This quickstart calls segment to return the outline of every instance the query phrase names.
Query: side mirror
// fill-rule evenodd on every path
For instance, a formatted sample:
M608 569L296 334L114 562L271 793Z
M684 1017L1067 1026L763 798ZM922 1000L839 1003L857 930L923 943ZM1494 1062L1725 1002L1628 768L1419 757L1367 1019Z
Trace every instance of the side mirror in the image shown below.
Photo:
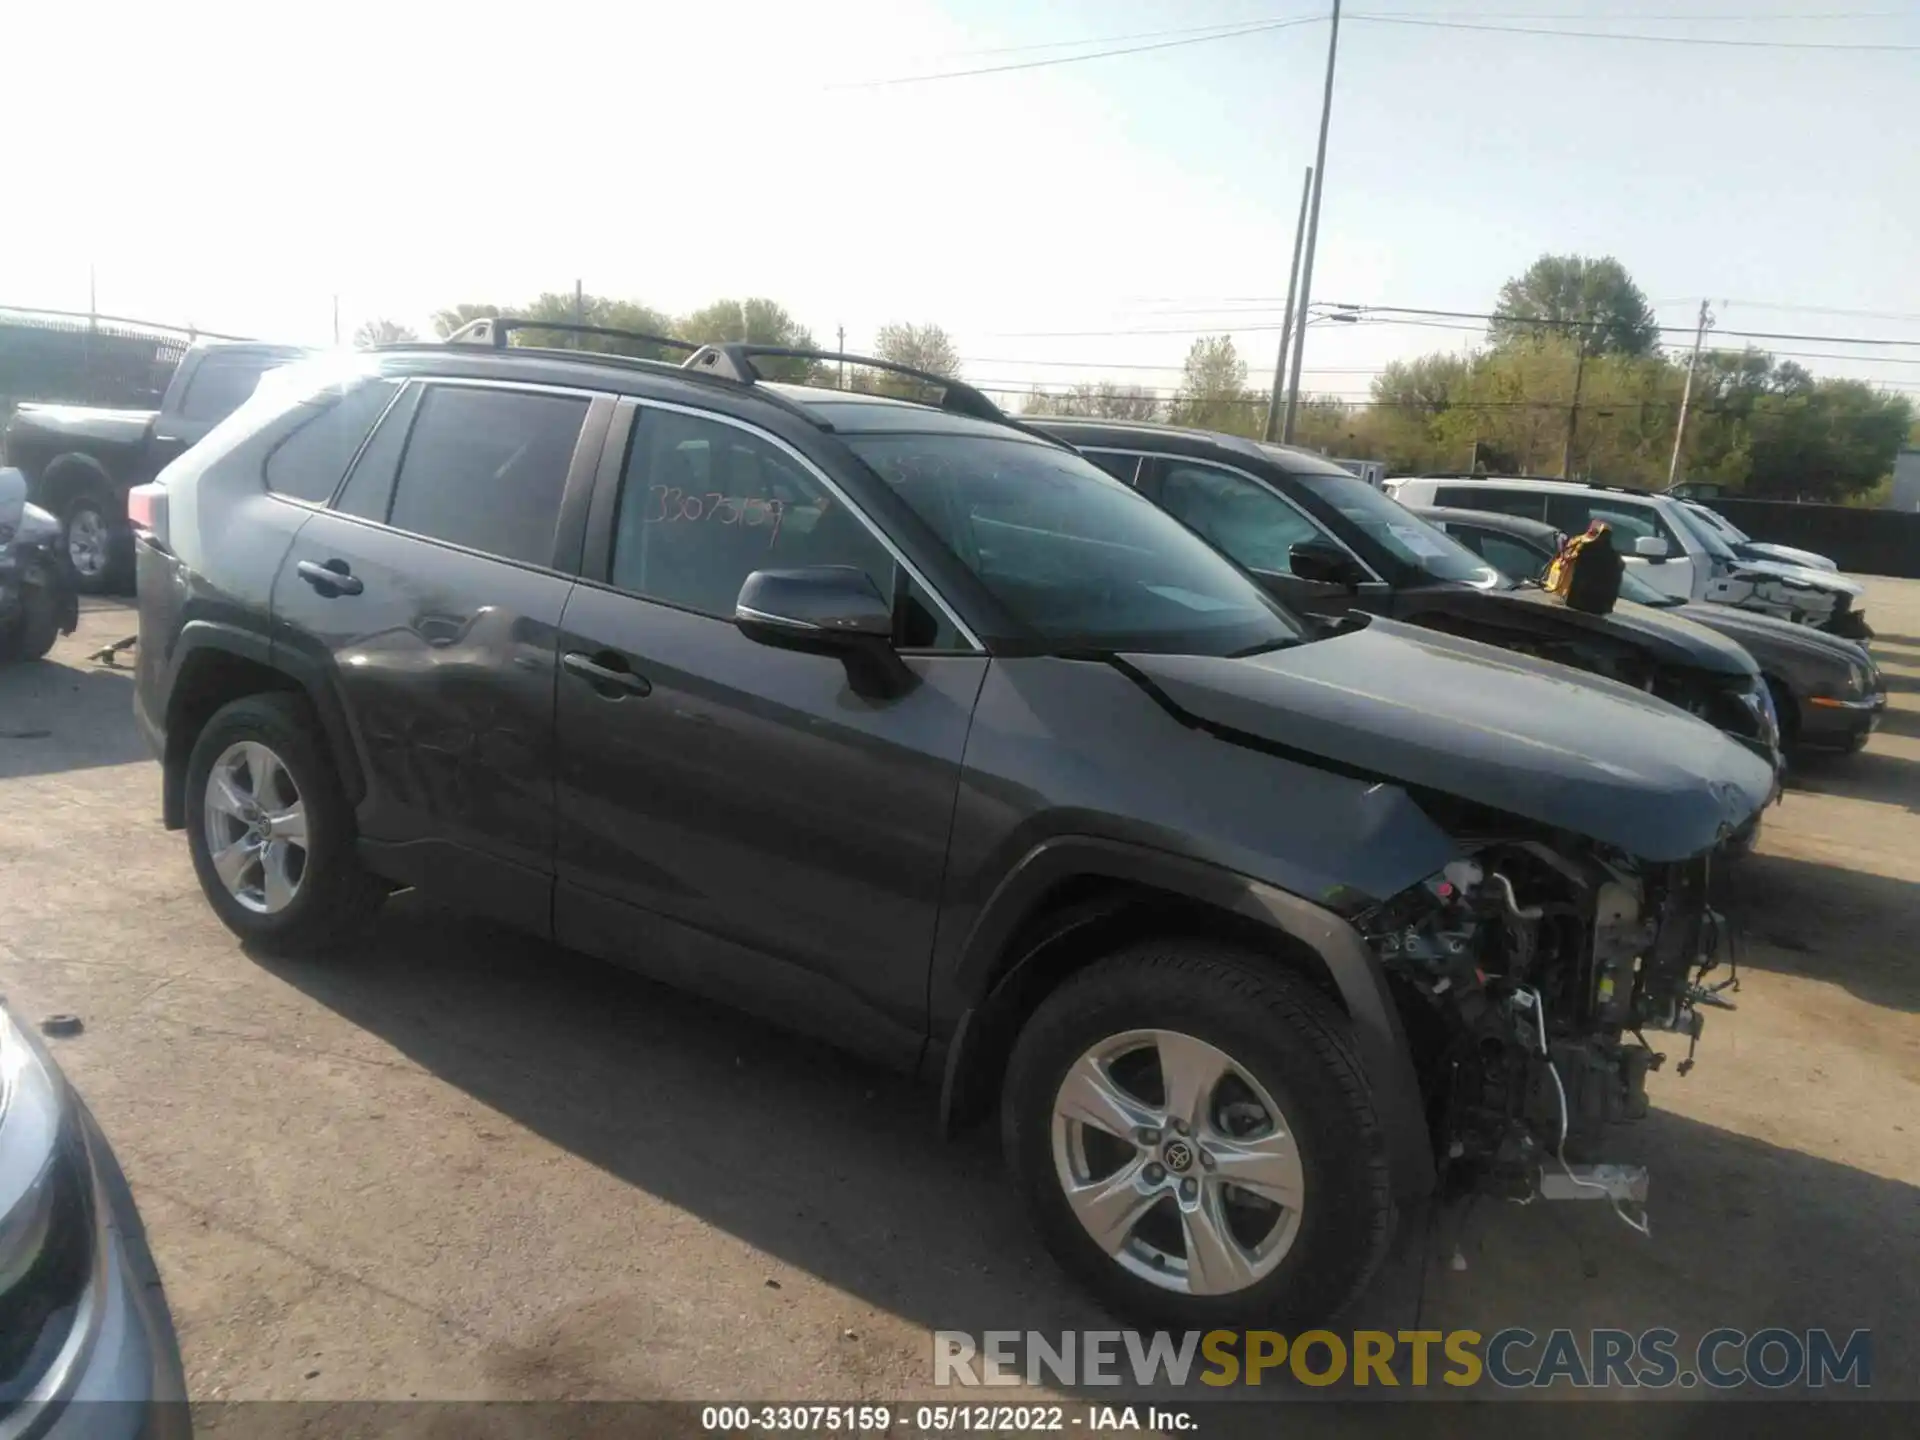
M913 677L893 649L893 608L864 571L846 566L812 566L803 568L755 571L746 578L736 602L735 625L748 639L774 647L839 657L846 665L851 686L859 695L897 695Z
M755 571L746 578L736 602L735 621L742 632L755 641L787 648L833 653L876 644L891 645L892 609L865 572L851 567L816 566L795 569Z
M1669 551L1668 541L1664 537L1647 535L1635 537L1632 553L1638 557L1657 562L1667 559Z
M1289 547L1289 561L1291 574L1298 579L1348 588L1357 587L1365 577L1355 561L1343 549L1328 541L1315 540L1296 543Z

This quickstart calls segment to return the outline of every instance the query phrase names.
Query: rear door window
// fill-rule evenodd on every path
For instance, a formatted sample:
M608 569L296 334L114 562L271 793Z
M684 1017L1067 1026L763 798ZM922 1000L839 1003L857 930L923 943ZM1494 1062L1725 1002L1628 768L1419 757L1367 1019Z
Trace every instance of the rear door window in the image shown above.
M309 416L268 454L264 472L269 489L292 498L319 504L330 500L361 445L399 388L397 380L370 377L344 390L328 390L301 407Z
M1541 554L1521 542L1501 533L1459 524L1455 522L1446 527L1451 534L1508 577L1516 579L1537 578L1553 557Z
M547 392L445 384L431 387L420 402L395 484L387 521L396 528L514 561L545 566L553 564L556 523L566 480L588 407L586 397Z
M1104 450L1082 450L1084 457L1115 478L1131 487L1135 484L1141 461L1140 455Z
M1291 546L1321 539L1338 545L1325 530L1282 497L1249 478L1199 462L1165 459L1160 462L1158 499L1161 507L1244 567L1275 574L1291 575Z
M1537 520L1545 519L1547 498L1545 491L1515 490L1477 484L1445 486L1439 488L1432 503L1439 506L1483 510Z
M1616 550L1631 555L1634 540L1649 536L1665 539L1670 555L1679 556L1685 553L1677 537L1651 506L1615 499L1606 495L1554 494L1549 501L1547 520L1569 536L1584 533L1595 520L1605 522L1615 532Z

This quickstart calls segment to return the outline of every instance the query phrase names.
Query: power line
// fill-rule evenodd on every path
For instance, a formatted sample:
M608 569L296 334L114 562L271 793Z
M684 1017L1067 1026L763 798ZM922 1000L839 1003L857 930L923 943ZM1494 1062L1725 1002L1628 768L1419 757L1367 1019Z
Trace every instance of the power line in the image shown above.
M1476 23L1379 14L1356 14L1348 17L1355 21L1450 30L1682 45L1769 49L1900 53L1920 51L1920 44L1768 40L1686 36L1668 36L1613 32L1599 32ZM1713 17L1699 16L1690 18L1706 21Z
M1364 317L1377 313L1396 315L1423 316L1491 321L1496 320L1554 328L1586 328L1591 322L1579 321L1559 321L1535 317L1497 315L1491 312L1477 312L1368 304L1364 305L1342 305L1336 308L1360 313ZM1920 348L1920 339L1891 339L1876 337L1841 336L1725 329L1716 333L1746 338L1773 339L1815 343L1830 343ZM1693 334L1692 327L1676 326L1654 326L1659 333Z
M825 89L870 89L1048 67L1169 49L1219 40L1268 33L1322 20L1323 16L1314 14L1247 24L1231 29L1217 29L1212 33L1163 40L1158 42L1097 50L1080 54L966 69L834 84Z

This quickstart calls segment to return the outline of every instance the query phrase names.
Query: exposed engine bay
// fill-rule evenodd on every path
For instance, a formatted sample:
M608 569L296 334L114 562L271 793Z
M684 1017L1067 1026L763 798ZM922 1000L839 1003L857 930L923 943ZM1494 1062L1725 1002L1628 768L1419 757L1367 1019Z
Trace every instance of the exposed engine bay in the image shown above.
M1598 1162L1606 1128L1647 1114L1646 1077L1667 1059L1647 1042L1646 1031L1676 1032L1689 1042L1678 1073L1690 1071L1707 1008L1734 1008L1723 993L1737 984L1737 969L1712 984L1707 978L1732 951L1732 932L1707 902L1708 857L1651 866L1594 843L1562 840L1558 844L1529 839L1491 843L1361 917L1359 925L1389 974L1416 1058L1446 1194L1490 1193L1525 1203L1537 1198L1607 1199L1633 1228L1646 1231L1644 1171Z

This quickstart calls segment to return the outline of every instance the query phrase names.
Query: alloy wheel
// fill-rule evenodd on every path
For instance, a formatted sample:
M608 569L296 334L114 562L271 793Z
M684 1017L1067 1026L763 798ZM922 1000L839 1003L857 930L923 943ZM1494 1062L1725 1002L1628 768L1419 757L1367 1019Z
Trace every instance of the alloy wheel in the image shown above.
M1051 1137L1056 1173L1070 1209L1090 1237L1123 1268L1157 1286L1188 1295L1221 1295L1243 1290L1273 1273L1298 1236L1306 1185L1298 1145L1278 1104L1251 1073L1216 1046L1181 1032L1149 1028L1111 1036L1084 1053L1067 1071L1054 1100Z
M79 508L70 515L67 528L67 549L69 561L76 574L89 579L97 578L105 572L110 560L110 531L105 519L98 511L90 508Z
M285 909L298 894L308 863L306 815L301 794L283 760L259 741L241 741L227 747L209 770L204 799L204 819L209 858L222 884L240 905L258 914L275 914Z

